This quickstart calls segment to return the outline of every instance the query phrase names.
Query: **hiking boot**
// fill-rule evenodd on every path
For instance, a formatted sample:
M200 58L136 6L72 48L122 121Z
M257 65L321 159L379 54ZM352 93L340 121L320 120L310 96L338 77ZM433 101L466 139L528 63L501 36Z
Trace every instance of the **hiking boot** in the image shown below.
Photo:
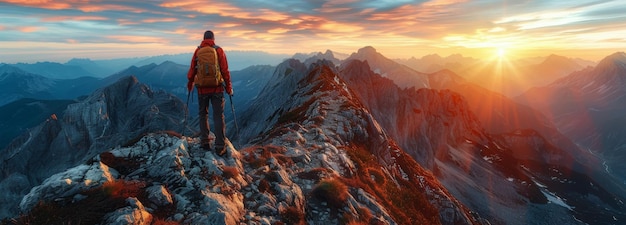
M225 146L216 146L215 148L215 152L220 156L222 156L226 154L227 150Z

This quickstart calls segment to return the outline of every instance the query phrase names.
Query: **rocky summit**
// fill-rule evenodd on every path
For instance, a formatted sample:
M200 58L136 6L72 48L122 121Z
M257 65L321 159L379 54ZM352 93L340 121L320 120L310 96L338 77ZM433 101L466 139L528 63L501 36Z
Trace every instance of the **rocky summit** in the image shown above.
M23 215L14 220L20 223L159 224L489 224L456 200L437 180L431 173L424 169L392 140L340 79L332 65L318 64L307 68L296 62L283 65L288 77L276 85L292 98L274 109L283 112L279 118L259 120L268 122L269 127L242 148L235 148L229 141L227 155L221 157L210 151L200 150L197 138L182 136L174 132L162 132L150 133L133 142L106 150L84 163L51 176L30 191L18 205ZM286 76L283 72L275 76Z

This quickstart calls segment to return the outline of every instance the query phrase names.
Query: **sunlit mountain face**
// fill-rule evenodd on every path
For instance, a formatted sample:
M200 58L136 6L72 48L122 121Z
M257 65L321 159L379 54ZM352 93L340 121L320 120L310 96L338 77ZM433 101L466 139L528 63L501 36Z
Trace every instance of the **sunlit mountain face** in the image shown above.
M565 199L580 210L576 217L580 219L585 215L585 220L598 222L611 213L594 218L586 217L589 209L582 210L586 197L574 193L584 193L602 183L604 193L622 193L617 195L623 197L622 185L606 173L601 159L582 148L573 140L562 134L549 117L529 106L521 104L501 94L469 81L449 70L443 70L428 75L430 88L443 91L429 97L427 89L414 89L394 90L394 83L401 83L406 86L410 84L383 77L386 73L377 54L362 57L367 63L345 63L342 70L346 80L361 97L374 115L404 149L423 165L434 171L441 181L462 201L470 205L481 214L501 223L512 224L511 217L515 217L513 211L532 217L541 217L539 211L557 213L559 209L530 205L545 201L554 203L556 199ZM517 191L512 191L501 184L517 180L526 185L516 186ZM550 190L558 190L557 197L540 194L549 192L542 188L547 182ZM613 202L611 194L593 194L619 205L619 201ZM516 205L517 194L531 204ZM449 89L463 96L458 99L448 93ZM534 220L521 223L541 224ZM544 222L550 224L558 221ZM587 185L592 180L593 185Z
M603 59L597 66L573 73L546 86L534 88L516 99L540 110L554 122L562 133L569 137L578 144L606 160L607 169L610 173L623 179L626 178L626 171L623 163L626 133L624 128L626 123L624 115L626 95L626 53L618 52Z

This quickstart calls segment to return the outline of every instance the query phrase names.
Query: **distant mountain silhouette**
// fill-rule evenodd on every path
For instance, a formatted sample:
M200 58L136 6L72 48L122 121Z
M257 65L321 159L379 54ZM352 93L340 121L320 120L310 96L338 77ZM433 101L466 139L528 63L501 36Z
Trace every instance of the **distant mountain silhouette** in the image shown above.
M23 70L34 74L38 74L52 79L72 79L82 77L95 77L95 75L88 71L83 68L84 67L68 64L64 64L52 62L40 62L32 64L18 63L13 65Z
M442 57L437 54L431 54L422 57L418 59L414 57L410 58L406 60L395 60L398 62L408 66L414 70L426 73L432 73L437 72L441 70L450 70L456 73L460 73L466 67L475 63L480 60L473 58L469 57L465 57L459 54L453 54L446 57Z
M419 88L429 87L428 78L426 74L414 70L406 66L387 58L380 53L377 52L375 48L368 46L358 50L358 52L354 53L344 61L358 60L367 61L373 71L379 73L383 76L389 78L402 88L408 88L412 87Z
M4 105L13 101L23 98L37 98L48 99L55 94L50 90L55 86L56 82L49 78L39 75L27 72L17 67L5 64L0 65L0 105Z

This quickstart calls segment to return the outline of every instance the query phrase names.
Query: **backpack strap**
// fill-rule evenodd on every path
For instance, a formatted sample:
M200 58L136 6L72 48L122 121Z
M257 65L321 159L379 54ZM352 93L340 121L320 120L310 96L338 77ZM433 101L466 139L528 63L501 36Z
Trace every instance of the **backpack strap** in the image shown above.
M216 51L216 56L218 63L217 61L218 67L218 69L219 67L221 71L220 64L220 57L218 53L217 52L218 48L222 48L220 46L216 45L213 46L213 47Z

